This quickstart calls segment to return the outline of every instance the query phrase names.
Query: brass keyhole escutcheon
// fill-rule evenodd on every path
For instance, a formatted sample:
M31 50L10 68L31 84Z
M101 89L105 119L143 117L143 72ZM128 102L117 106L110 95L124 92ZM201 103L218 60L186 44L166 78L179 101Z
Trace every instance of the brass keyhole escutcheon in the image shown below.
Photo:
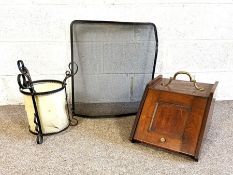
M167 142L166 141L166 140L163 136L161 139L160 137L160 142L163 143Z

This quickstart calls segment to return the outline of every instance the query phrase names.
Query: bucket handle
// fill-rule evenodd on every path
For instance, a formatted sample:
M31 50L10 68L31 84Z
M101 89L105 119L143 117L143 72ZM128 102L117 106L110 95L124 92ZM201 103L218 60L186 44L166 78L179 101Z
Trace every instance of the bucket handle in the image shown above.
M29 89L31 88L34 93L34 90L31 77L29 72L27 68L25 66L23 61L22 60L18 60L17 63L18 68L21 73L22 74L18 74L17 78L18 84L21 89Z
M191 74L189 72L183 71L179 71L175 73L173 77L170 77L169 82L165 84L161 84L164 86L168 86L173 80L176 80L177 75L182 74L187 75L189 78L191 83L192 81L193 83L195 88L200 91L204 91L204 88L198 86L196 80L192 78Z
M66 71L65 74L66 75L63 81L63 84L66 84L66 80L72 76L75 76L73 75L77 74L78 70L78 66L77 63L73 62L70 62L68 66L69 70Z

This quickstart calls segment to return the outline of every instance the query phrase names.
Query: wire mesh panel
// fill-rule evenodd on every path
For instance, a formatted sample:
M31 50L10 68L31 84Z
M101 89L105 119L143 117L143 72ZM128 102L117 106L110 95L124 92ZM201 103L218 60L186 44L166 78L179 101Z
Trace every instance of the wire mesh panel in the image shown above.
M153 78L157 54L158 42L156 29L154 24L150 23L111 22L107 21L74 21L71 25L71 52L72 60L78 64L79 70L77 74L72 77L72 102L74 114L77 114L83 116L99 116L120 115L136 113L147 82Z

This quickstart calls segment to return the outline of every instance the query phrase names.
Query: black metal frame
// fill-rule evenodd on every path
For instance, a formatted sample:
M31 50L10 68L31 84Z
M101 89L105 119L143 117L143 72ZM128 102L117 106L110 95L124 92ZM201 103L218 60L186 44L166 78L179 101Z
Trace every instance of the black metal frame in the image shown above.
M45 80L38 80L30 82L33 84L33 85L38 83L51 82L58 83L62 84L62 87L51 91L40 92L36 92L35 90L34 95L46 95L55 93L60 91L64 89L65 88L65 84L61 81L57 80L45 79L47 80L43 79ZM20 88L20 92L26 95L31 95L31 93L23 90L24 89Z
M29 126L29 130L32 134L37 135L37 144L42 144L43 142L43 136L51 135L59 133L67 129L70 125L75 126L79 122L75 119L73 120L76 120L75 124L72 124L71 121L74 117L70 118L67 98L66 87L66 80L73 75L72 74L72 73L76 74L78 70L77 64L76 63L71 63L69 64L69 68L70 70L65 72L66 76L63 81L47 79L46 80L42 80L32 81L30 74L28 70L21 59L17 61L18 68L21 73L22 74L18 74L17 79L19 87L20 92L25 95L28 95L32 97L32 99L34 110L34 115L35 131L37 132L33 132ZM55 93L60 91L62 90L65 89L67 106L69 123L68 124L65 128L57 132L45 133L42 132L41 124L36 99L35 97L41 95L47 95ZM34 88L34 84L40 83L44 83L45 82L59 83L63 86L62 87L54 90L42 92L36 92ZM76 66L75 72L73 69L74 68L73 64ZM23 90L29 89L29 92Z
M154 79L155 69L157 60L158 50L158 40L157 29L155 24L150 22L130 22L112 21L104 21L86 20L75 20L71 22L70 27L70 33L71 51L71 63L72 63L74 63L73 46L73 25L77 23L82 24L86 24L97 23L101 24L105 23L110 24L123 24L127 25L131 24L136 25L152 25L154 29L155 37L155 41L156 43L155 48L155 52L153 68L152 73L152 79ZM96 118L103 117L103 118L110 117L116 117L114 116L121 117L131 115L135 115L136 113L123 114L117 115L113 115L97 116L93 116L83 115L76 113L75 114L74 89L74 76L73 71L72 74L72 78L71 76L72 86L72 113L73 115L77 115L80 117ZM73 70L73 67L72 67L71 71ZM72 64L72 66L74 65Z

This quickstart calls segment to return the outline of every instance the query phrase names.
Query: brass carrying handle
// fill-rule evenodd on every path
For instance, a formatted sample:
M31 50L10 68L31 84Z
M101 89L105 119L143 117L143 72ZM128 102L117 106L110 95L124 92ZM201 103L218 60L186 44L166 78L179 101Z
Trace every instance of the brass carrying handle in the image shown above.
M191 74L185 71L179 71L175 73L173 77L170 77L169 82L166 84L162 84L163 86L167 86L174 80L176 80L177 75L181 74L188 75L191 83L192 81L194 83L194 87L198 90L200 91L204 91L204 88L199 87L197 84L196 80L192 78Z

